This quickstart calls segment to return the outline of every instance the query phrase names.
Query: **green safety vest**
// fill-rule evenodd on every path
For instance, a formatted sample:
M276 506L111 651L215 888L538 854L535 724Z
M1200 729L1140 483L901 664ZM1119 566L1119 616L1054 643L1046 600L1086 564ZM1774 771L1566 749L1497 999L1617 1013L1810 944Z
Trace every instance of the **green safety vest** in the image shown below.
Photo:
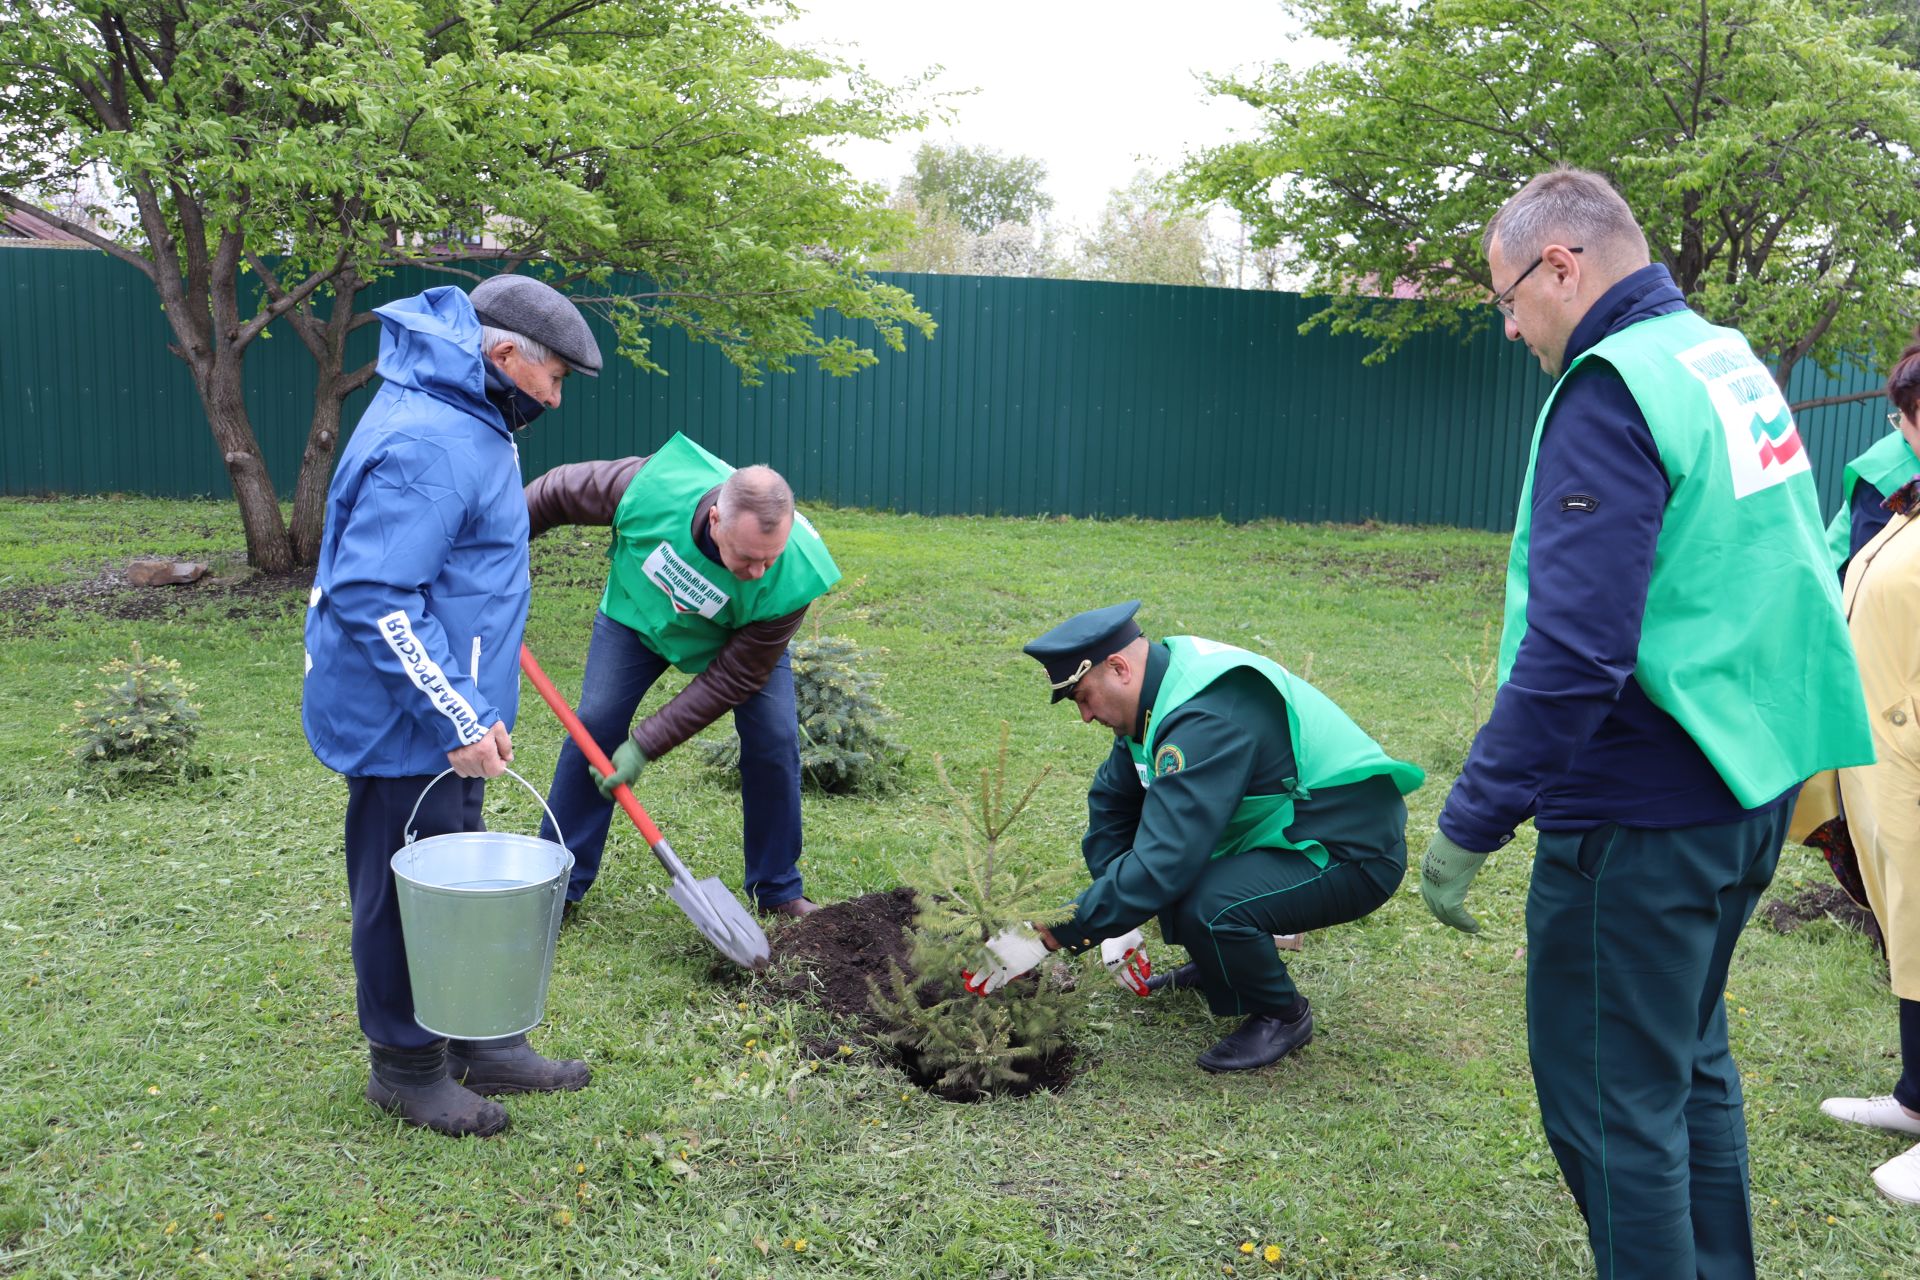
M1126 740L1143 787L1150 787L1156 771L1155 744L1161 726L1181 705L1231 671L1247 667L1266 677L1284 701L1298 777L1286 780L1286 792L1245 797L1237 807L1211 856L1216 859L1259 847L1298 850L1323 869L1329 860L1326 849L1311 837L1289 838L1296 802L1308 799L1313 793L1383 774L1390 776L1403 796L1421 787L1426 777L1418 766L1393 759L1329 698L1273 661L1243 649L1197 637L1173 636L1164 639L1172 657L1147 718L1146 744Z
M1920 472L1920 459L1899 431L1895 430L1879 440L1866 451L1848 463L1844 470L1840 505L1827 529L1828 547L1835 569L1849 560L1851 536L1851 496L1856 482L1864 480L1883 495L1890 495Z
M787 546L762 578L744 582L699 551L690 527L699 500L734 470L678 432L649 459L626 488L614 515L610 575L600 607L610 618L635 630L651 649L684 673L699 673L734 633L751 623L785 617L825 593L841 575L814 526L796 510Z
M1821 545L1818 505L1807 456L1784 398L1741 334L1684 311L1642 321L1605 338L1568 367L1539 413L1509 559L1499 678L1505 683L1526 630L1530 517L1537 454L1558 391L1585 359L1603 359L1621 375L1647 420L1671 488L1656 548L1634 675L1652 702L1674 718L1697 744L1743 807L1757 807L1826 768L1867 763L1874 759L1861 686L1839 601L1838 584Z

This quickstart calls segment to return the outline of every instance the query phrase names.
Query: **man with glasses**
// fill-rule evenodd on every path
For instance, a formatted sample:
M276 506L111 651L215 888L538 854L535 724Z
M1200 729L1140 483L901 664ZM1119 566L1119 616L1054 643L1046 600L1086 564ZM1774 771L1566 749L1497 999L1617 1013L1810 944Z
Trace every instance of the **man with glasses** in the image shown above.
M1559 168L1528 182L1492 219L1482 241L1508 339L1525 341L1556 383L1538 419L1511 552L1497 698L1444 807L1422 869L1422 895L1439 920L1471 934L1480 927L1463 902L1480 865L1531 816L1538 836L1526 909L1529 1044L1544 1126L1563 1174L1586 1218L1599 1275L1672 1278L1754 1276L1740 1079L1728 1049L1724 988L1735 941L1772 876L1799 783L1819 770L1872 758L1857 675L1820 529L1809 463L1783 396L1741 335L1693 315L1622 199L1600 175Z

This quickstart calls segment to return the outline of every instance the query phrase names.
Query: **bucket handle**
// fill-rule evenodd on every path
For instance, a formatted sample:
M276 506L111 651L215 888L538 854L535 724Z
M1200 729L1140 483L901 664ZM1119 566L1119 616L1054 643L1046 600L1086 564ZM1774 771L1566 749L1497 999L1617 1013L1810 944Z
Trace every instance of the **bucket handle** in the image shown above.
M433 778L422 790L410 814L404 829L404 845L411 846L418 838L414 829L414 821L427 792L439 781L456 771L450 767ZM543 795L520 775L508 767L504 772L518 781L532 793L553 825L562 847L568 848L556 818Z

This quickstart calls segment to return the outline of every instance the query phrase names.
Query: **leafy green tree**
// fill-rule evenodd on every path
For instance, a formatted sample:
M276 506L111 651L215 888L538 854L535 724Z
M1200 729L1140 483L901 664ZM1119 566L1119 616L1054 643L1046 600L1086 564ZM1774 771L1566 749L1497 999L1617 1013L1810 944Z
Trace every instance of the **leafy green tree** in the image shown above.
M924 144L915 153L913 173L901 184L923 210L937 210L950 216L973 235L984 235L1004 223L1035 225L1053 208L1053 198L1042 189L1048 173L1043 162L1032 157L1003 154L990 148L948 144Z
M1559 162L1607 174L1643 221L1653 252L1705 316L1743 329L1782 384L1803 358L1832 371L1852 359L1883 366L1914 326L1920 194L1913 157L1920 152L1920 80L1899 65L1913 56L1912 6L1873 0L1699 0L1685 5L1634 0L1297 0L1294 10L1311 34L1341 46L1339 59L1301 71L1276 65L1252 76L1215 79L1213 91L1248 102L1265 117L1261 134L1197 154L1183 171L1183 192L1195 202L1224 201L1246 218L1259 244L1285 246L1313 289L1335 295L1315 321L1379 339L1378 359L1414 332L1469 323L1492 286L1477 240L1488 217L1529 177ZM1385 307L1378 300L1396 289L1415 291L1434 305Z
M970 231L940 205L922 206L912 194L902 191L894 195L890 207L914 220L914 232L884 256L884 269L891 271L992 276L1044 277L1068 274L1068 267L1058 247L1054 228L1044 220L1036 225L1004 221L979 234Z
M834 374L852 373L876 358L849 338L823 339L812 321L822 307L870 323L880 340L900 348L906 328L933 329L909 295L872 279L865 255L902 229L878 190L856 183L827 155L828 143L919 124L900 90L772 39L769 25L783 10L711 0L532 0L505 7L474 0L129 0L0 0L0 202L87 165L102 166L132 211L115 236L69 222L65 227L140 270L154 286L172 331L172 349L189 366L241 509L252 564L276 571L316 557L343 398L373 377L373 366L345 367L347 335L373 318L357 304L363 292L400 264L423 264L477 280L481 261L539 265L614 323L623 353L648 369L648 332L665 325L720 346L749 377L810 357ZM320 377L288 528L242 396L244 358L253 344L282 322L314 356ZM637 276L653 282L637 292L614 281Z
M1084 279L1176 285L1203 285L1217 283L1210 270L1207 230L1203 221L1167 197L1157 176L1142 170L1126 186L1112 190L1097 226L1082 242L1074 263L1074 275Z

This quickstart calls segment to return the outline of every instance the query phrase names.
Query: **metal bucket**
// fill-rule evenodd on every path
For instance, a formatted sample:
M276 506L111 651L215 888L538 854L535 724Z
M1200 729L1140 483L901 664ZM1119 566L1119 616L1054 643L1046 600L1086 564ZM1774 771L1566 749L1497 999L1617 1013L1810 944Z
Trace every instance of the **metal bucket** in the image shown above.
M436 1035L469 1040L493 1039L527 1032L542 1019L566 888L574 857L562 844L530 836L490 832L449 833L418 840L412 827L421 802L417 801L405 827L407 844L391 858L417 1023ZM538 791L512 770L508 772L547 806ZM437 774L420 796L451 772Z

